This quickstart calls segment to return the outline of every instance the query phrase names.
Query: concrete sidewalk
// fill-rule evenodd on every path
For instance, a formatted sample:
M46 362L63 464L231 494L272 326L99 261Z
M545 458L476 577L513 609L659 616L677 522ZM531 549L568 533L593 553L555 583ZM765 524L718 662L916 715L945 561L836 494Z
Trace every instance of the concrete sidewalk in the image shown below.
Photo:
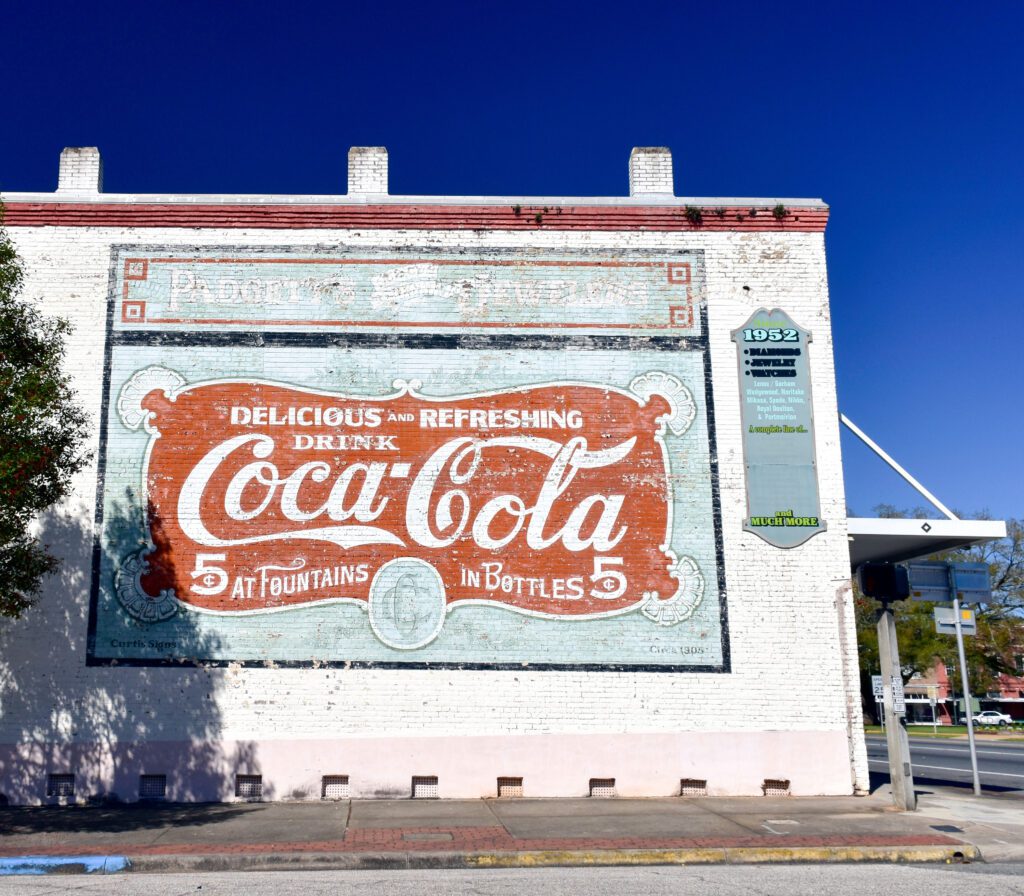
M32 857L49 866L72 864L71 870L114 867L125 857L135 871L236 870L259 868L504 867L512 866L802 861L970 861L980 857L978 846L970 841L968 818L985 828L983 839L1021 843L1015 824L1024 821L1024 800L1004 804L1002 822L1011 826L996 832L984 821L988 797L976 802L948 796L919 813L894 812L884 791L867 798L712 798L429 801L411 800L193 805L141 804L108 807L0 808L0 872Z

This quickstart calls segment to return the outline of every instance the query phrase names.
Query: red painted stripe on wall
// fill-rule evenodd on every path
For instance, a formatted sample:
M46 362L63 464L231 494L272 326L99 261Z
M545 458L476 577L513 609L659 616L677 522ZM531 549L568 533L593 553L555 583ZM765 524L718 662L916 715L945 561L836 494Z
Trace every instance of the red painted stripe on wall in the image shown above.
M575 206L559 208L521 207L518 212L511 206L410 205L250 205L161 203L137 204L45 202L39 203L12 201L6 205L5 226L240 228L296 229L392 229L575 230L628 230L716 232L751 231L786 232L824 232L828 220L829 210L820 208L789 208L785 216L777 219L771 208L702 208L702 221L693 222L682 207Z

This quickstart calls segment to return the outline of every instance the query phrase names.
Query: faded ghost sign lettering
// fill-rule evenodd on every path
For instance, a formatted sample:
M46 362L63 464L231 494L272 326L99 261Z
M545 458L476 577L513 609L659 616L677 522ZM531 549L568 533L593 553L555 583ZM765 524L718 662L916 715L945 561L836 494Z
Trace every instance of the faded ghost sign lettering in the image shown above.
M163 257L126 260L111 293L123 316L111 334L113 362L104 481L104 546L95 605L94 659L289 661L703 667L723 665L720 577L703 376L705 343L696 326L665 306L655 321L651 289L679 291L679 259L608 261L620 287L645 309L639 327L692 327L681 351L639 341L630 352L583 338L575 351L539 335L524 349L489 329L547 328L547 314L524 302L506 316L458 317L478 337L437 348L415 339L383 345L378 337L349 337L341 348L334 326L313 312L323 304L324 258L309 259L310 278L297 257L282 280L279 255L262 261L238 252L237 268L210 270L177 256L151 280ZM486 269L535 291L554 288L581 301L606 292L608 273L588 258L505 265L499 256ZM246 331L209 341L200 334L159 338L172 324L154 323L154 308L202 316L231 291L215 282L246 283L256 302L234 308L230 326L243 326L248 313L266 333L256 349ZM391 267L372 258L338 260L354 293L412 268L391 258ZM147 284L145 329L124 337L131 302L142 302L135 284ZM306 335L278 340L266 321L277 313L282 326L305 320ZM140 627L164 632L161 650L127 634ZM690 301L699 258L687 258L684 301ZM192 656L184 630L204 633ZM444 282L444 259L431 263L433 281ZM416 314L429 317L431 305L423 301Z

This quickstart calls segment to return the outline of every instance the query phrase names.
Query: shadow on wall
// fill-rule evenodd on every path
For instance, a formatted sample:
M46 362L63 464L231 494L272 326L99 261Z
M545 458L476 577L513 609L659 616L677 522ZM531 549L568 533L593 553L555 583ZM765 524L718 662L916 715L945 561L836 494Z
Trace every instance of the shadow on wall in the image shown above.
M61 560L60 571L47 582L37 604L19 620L0 620L0 803L29 804L53 802L51 775L74 775L74 800L134 801L140 798L141 775L166 776L166 798L173 801L217 801L235 797L235 774L258 775L260 771L254 745L246 742L225 742L218 696L224 685L224 670L214 668L86 666L93 523L84 511L79 515L50 514L42 523L41 538ZM115 560L127 555L129 547L143 547L142 509L130 491L107 514L105 548ZM207 656L217 647L214 639L200 631L180 616L182 655ZM146 637L146 625L130 620L141 639ZM146 779L147 790L161 786L159 777ZM273 798L273 793L264 788L263 798Z

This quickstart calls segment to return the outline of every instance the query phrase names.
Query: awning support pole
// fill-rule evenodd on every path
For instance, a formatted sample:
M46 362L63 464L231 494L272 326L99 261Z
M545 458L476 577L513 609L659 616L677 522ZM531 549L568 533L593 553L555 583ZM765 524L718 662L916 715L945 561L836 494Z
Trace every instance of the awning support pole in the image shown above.
M881 458L921 495L950 520L958 520L957 516L953 513L929 491L848 418L840 412L840 418L843 424L849 429L876 454Z

